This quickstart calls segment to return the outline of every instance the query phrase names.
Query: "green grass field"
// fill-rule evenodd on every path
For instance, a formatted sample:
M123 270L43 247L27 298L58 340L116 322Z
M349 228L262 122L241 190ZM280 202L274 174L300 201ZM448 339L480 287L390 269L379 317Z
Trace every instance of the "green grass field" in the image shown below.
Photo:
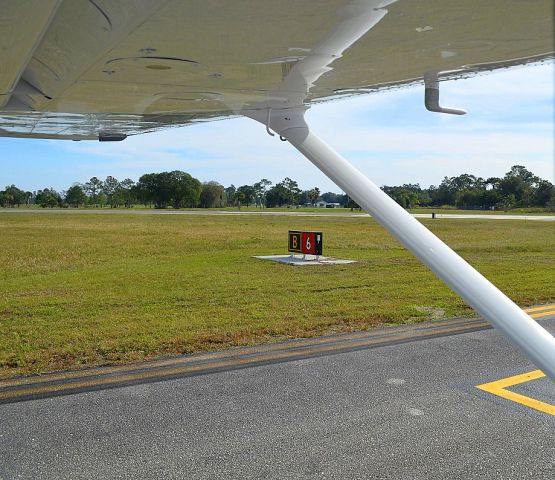
M384 323L416 322L436 318L462 315L473 316L473 312L370 218L326 218L127 215L0 213L0 376L140 360L151 356L188 352L367 328ZM423 221L521 306L555 301L555 224L548 222L458 220ZM323 230L325 237L323 254L358 260L358 264L299 268L256 260L252 256L286 252L287 229Z

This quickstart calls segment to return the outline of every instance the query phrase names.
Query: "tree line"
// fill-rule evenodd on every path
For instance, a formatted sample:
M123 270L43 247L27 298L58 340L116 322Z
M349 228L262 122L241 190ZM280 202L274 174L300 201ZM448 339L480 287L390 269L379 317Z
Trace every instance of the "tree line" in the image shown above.
M329 192L321 193L318 187L303 191L296 181L288 177L275 184L264 178L252 185L225 187L216 181L202 182L185 172L176 170L171 172L149 173L142 175L137 182L127 178L121 181L110 175L104 181L94 176L88 182L72 184L66 191L59 192L51 187L32 192L22 190L14 185L8 186L0 193L0 204L3 208L24 205L36 205L47 208L62 207L125 207L130 208L138 204L161 209L169 207L178 208L214 208L250 206L265 208L292 206L313 206L320 202L354 208L359 206L346 195ZM551 182L541 179L523 166L515 165L502 177L481 178L470 174L463 174L453 177L445 177L439 185L421 189L420 184L406 184L399 186L383 186L382 190L404 208L413 208L419 206L450 206L465 209L501 209L506 210L517 207L543 207L555 211L555 187Z
M433 185L426 189L422 189L418 184L409 184L393 187L385 186L381 188L402 206L408 208L416 206L453 206L463 209L501 209L506 210L517 207L546 207L550 209L555 209L555 187L551 182L542 179L535 175L523 166L515 165L502 177L492 177L485 179L469 174L462 174L455 177L445 177L438 187Z

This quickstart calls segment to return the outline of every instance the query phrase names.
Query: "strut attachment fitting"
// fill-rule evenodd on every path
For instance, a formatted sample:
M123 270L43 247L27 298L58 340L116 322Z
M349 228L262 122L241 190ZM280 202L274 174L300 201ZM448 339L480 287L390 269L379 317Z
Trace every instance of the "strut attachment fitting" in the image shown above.
M427 110L434 112L458 115L463 115L467 113L465 110L450 108L444 108L439 105L439 90L438 71L430 71L425 73L424 77L425 87L425 106Z

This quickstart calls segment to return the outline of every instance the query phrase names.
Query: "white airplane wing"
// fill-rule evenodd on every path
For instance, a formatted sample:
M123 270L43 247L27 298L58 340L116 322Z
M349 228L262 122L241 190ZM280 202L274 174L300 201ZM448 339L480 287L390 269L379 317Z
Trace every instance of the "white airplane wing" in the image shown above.
M309 105L318 101L422 82L426 74L439 72L440 78L464 77L486 70L553 59L553 5L551 0L388 0L382 1L308 0L0 0L0 136L116 140L135 134L235 115L241 112L278 104L281 98ZM304 60L303 67L290 75L294 67ZM345 40L344 29L351 33Z

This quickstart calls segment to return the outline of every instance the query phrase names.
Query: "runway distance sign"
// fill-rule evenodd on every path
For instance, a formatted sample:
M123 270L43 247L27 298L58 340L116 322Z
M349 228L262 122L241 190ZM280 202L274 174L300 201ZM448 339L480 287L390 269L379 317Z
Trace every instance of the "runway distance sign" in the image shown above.
M322 255L323 241L323 236L322 232L304 231L288 231L288 252L316 255Z

